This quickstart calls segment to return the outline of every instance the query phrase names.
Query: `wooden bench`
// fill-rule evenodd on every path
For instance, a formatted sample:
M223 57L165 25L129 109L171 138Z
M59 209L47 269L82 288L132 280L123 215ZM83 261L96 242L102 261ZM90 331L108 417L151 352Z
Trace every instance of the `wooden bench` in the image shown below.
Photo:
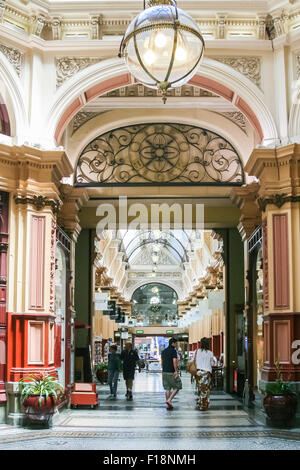
M74 383L73 391L71 394L71 408L80 405L88 405L92 407L90 408L95 408L98 404L98 395L96 392L96 383Z

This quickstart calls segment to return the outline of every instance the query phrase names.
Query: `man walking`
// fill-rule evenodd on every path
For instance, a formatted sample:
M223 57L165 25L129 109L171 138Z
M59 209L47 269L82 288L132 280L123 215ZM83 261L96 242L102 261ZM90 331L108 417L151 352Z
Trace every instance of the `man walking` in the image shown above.
M169 347L162 351L161 357L162 363L162 376L163 386L166 392L166 402L168 411L173 409L172 401L175 396L182 387L182 383L178 373L178 361L177 352L175 348L177 341L174 337L169 340Z
M108 382L110 389L110 394L109 398L116 398L119 373L121 369L121 364L119 356L117 353L117 346L115 345L111 345L110 348L110 353L108 356Z
M137 351L133 349L132 344L129 342L125 344L125 348L122 352L120 358L123 362L123 376L126 383L126 397L128 401L132 401L133 398L132 393L133 383L135 372L136 364L139 363L139 357ZM139 372L141 372L140 364L139 366Z

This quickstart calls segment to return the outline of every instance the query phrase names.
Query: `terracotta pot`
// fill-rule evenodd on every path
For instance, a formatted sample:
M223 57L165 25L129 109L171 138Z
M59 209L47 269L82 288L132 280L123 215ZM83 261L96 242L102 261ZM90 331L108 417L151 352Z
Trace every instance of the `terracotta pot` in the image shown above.
M267 415L274 424L287 424L295 415L297 407L297 396L294 394L279 395L275 395L267 394L263 401L264 408Z
M97 379L102 383L106 383L108 379L108 373L107 369L99 369L101 370L97 370L96 373Z
M24 399L23 402L24 407L26 416L28 420L32 423L44 424L48 424L50 417L54 414L56 403L55 397L51 396L46 399L44 395L42 398L41 405L39 405L39 396L34 395L30 395L29 397Z

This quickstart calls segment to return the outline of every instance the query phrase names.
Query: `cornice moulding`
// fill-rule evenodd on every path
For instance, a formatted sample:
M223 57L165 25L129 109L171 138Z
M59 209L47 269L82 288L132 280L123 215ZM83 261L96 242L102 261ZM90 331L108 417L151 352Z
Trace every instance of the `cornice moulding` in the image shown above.
M115 49L116 57L122 37L116 35L114 39L100 39L95 40L89 39L83 39L79 41L78 39L70 40L45 40L39 37L32 35L27 35L18 31L12 30L6 27L2 24L0 27L0 41L5 41L7 46L20 48L21 51L36 50L54 54L71 54L69 53L87 54L88 50L89 55L98 53L99 55L104 52L110 52ZM206 42L206 50L211 49L217 50L222 49L241 51L272 52L272 48L271 41L251 38L229 38L224 40L214 39L208 39ZM297 33L300 35L300 31Z
M51 14L72 11L80 12L90 10L94 12L111 10L115 9L127 11L139 11L143 8L139 1L125 0L113 0L109 1L93 0L85 1L81 0L63 1L39 0L34 0L30 2L30 10L42 10ZM270 8L268 0L243 0L243 3L238 0L189 0L183 0L181 3L181 8L187 11L217 11L236 12L237 10L245 12L261 11L265 11ZM13 0L9 0L8 5L19 9L25 13L29 9L25 7L27 6ZM280 2L277 1L272 4L272 8L288 5L288 1Z

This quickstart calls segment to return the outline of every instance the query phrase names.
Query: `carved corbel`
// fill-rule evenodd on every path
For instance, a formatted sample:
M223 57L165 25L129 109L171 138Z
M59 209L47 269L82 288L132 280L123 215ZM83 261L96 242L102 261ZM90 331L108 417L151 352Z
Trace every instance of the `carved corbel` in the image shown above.
M223 13L218 13L217 16L218 23L217 36L218 39L225 39L226 35L226 22L227 14Z
M241 215L239 220L238 229L241 235L243 242L250 237L256 227L261 224L261 213L258 202L258 197L259 183L251 183L251 184L243 186L239 188L234 188L231 193L230 197L235 205L241 210Z
M0 22L4 21L3 20L4 15L6 7L6 2L5 0L1 0L0 3Z
M54 17L51 21L52 35L52 39L55 40L60 40L61 38L61 19L58 17Z
M40 14L38 16L34 18L34 23L33 34L40 37L43 29L45 25L46 21L46 19L44 15Z
M97 15L92 15L90 18L90 36L92 40L97 39L99 39L99 16Z

